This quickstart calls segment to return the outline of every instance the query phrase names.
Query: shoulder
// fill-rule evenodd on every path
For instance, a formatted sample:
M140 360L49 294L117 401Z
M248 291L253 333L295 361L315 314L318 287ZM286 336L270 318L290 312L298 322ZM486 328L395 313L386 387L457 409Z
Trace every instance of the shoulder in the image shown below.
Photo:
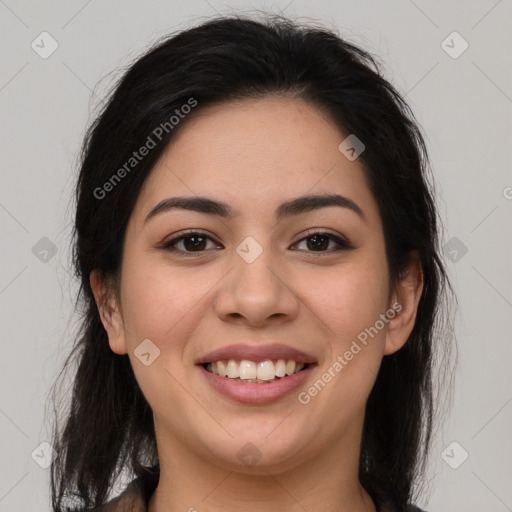
M114 498L101 507L93 511L95 512L147 512L147 507L143 500L142 494L139 488L132 482L120 495Z
M408 505L406 511L409 512L427 512L422 509L421 509L416 506L411 504L412 505Z
M145 497L143 482L139 479L135 479L128 484L124 490L120 494L103 505L95 508L82 508L74 510L73 512L147 512L147 507Z
M119 495L113 498L103 505L95 508L80 508L69 512L147 512L149 500L157 486L159 479L159 465L153 467L145 468L145 473L131 481Z

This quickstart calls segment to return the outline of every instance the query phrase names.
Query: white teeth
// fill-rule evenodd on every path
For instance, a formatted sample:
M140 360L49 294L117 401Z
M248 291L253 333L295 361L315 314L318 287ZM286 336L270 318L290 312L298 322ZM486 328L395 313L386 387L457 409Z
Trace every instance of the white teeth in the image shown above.
M273 380L276 376L274 363L268 360L258 363L257 370L257 378L264 381Z
M232 378L238 378L239 376L239 365L233 360L229 360L227 366L227 377Z
M206 369L212 373L220 376L247 382L270 382L274 381L276 377L280 378L297 373L305 367L304 363L297 363L293 360L288 360L280 359L276 361L267 360L256 363L248 360L242 360L239 362L231 359L228 361L218 361L207 364Z
M280 359L276 362L275 369L275 373L276 377L284 377L286 374L286 361L282 359Z
M295 361L291 360L288 360L286 366L286 372L288 375L292 375L294 373L296 365Z
M227 377L226 365L222 362L224 361L218 361L217 364L218 374L223 377ZM212 368L216 365L214 364L216 363L212 364Z
M257 378L257 370L256 363L252 362L253 361L241 360L239 367L239 377L242 379L253 379Z

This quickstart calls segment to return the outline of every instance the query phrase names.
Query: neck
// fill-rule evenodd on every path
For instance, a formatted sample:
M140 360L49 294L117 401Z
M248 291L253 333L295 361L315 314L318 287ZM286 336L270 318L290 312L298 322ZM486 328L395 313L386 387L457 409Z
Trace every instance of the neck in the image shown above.
M242 503L244 512L254 512L264 510L268 512L298 512L311 511L334 512L377 512L372 499L359 483L358 472L360 441L354 443L354 437L348 433L329 445L325 451L285 469L275 466L255 466L239 471L222 467L190 450L177 440L166 436L166 447L162 446L162 434L157 436L160 465L160 476L159 483L149 502L148 512L176 512L180 511L197 512L221 512L240 509ZM155 421L155 431L159 429Z

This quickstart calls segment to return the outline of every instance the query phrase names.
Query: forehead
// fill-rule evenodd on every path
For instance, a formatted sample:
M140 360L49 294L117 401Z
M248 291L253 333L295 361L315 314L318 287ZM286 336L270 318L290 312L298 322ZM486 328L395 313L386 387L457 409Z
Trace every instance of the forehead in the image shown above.
M170 196L213 196L232 205L234 210L247 213L274 211L275 207L290 198L312 193L338 193L364 204L368 210L375 207L361 164L357 160L349 161L337 148L347 136L322 111L300 99L286 98L266 98L225 103L199 109L178 131L153 169L140 194L135 213L139 218L146 215L151 208L160 201Z

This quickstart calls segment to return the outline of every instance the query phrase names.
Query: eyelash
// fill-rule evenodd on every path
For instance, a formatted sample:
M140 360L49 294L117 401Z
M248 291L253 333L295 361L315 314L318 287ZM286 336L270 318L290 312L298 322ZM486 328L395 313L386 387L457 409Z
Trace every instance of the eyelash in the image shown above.
M215 240L204 232L195 231L191 231L165 242L160 249L186 257L201 257L208 250L196 251L184 251L176 248L173 246L182 240L197 237L206 238L216 243ZM333 241L341 247L337 249L329 251L320 251L315 253L315 251L308 251L314 256L319 256L336 252L353 249L356 248L347 241L328 232L311 230L307 232L307 235L295 243L294 246L303 241L316 236L326 237Z

